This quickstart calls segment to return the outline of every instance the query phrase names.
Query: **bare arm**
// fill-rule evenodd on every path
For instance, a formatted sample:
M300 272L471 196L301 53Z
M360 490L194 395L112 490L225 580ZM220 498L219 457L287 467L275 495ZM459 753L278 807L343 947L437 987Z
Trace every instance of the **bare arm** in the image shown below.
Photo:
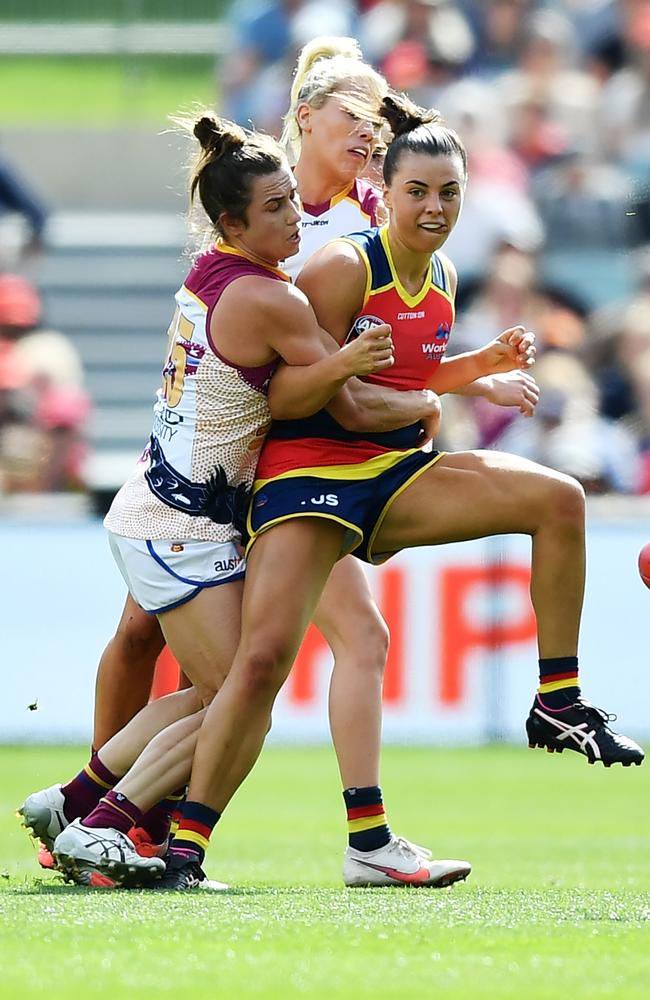
M339 350L329 335L319 328L314 314L304 294L291 285L256 277L243 277L225 290L211 317L210 330L214 346L231 362L244 367L257 367L281 358L288 366L270 382L269 402L274 417L304 417L321 409L352 375L381 371L393 363L390 327L386 325L369 330L343 350Z
M317 334L326 356L310 365L282 365L272 379L269 391L269 403L272 415L276 419L294 419L308 416L327 406L334 394L339 392L351 376L367 374L389 367L393 362L392 344L389 325L385 324L366 331L352 343L341 349L326 332L316 327Z
M517 407L522 414L528 417L533 417L539 399L540 391L535 379L526 371L514 370L507 373L479 378L468 385L455 390L456 394L468 396L480 396L496 405L502 406Z
M443 360L427 383L429 387L439 394L456 391L486 377L517 370L526 370L535 363L534 334L525 331L524 327L518 326L505 331L498 337L480 349ZM476 391L470 390L468 394L482 395L486 386L479 384Z

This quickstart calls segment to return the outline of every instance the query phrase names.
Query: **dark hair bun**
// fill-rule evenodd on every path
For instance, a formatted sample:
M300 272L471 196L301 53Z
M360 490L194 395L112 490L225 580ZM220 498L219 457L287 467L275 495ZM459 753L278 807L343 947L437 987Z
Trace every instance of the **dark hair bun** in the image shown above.
M194 124L193 132L205 152L212 153L217 158L242 146L245 141L245 134L240 128L232 123L215 119L208 116L203 116Z
M380 112L387 121L395 139L402 135L412 131L422 125L435 123L442 124L444 120L436 109L424 109L414 104L405 94L388 94L384 99Z

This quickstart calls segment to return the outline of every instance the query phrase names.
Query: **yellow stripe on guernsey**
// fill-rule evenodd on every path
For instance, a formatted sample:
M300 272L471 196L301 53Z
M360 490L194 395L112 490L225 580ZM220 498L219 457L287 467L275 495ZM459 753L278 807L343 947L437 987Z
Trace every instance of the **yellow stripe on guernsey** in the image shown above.
M341 240L353 247L364 264L366 272L366 279L363 300L359 313L366 305L370 297L372 286L372 268L368 257L364 249L356 242L345 237L342 237Z
M384 812L377 815L362 818L353 820L348 820L348 833L354 833L361 832L378 827L386 825L386 814Z
M178 830L175 836L175 841L182 840L190 841L205 850L207 850L210 840L197 832L183 828Z
M417 447L403 451L393 451L378 455L364 462L342 465L334 465L313 467L303 467L290 470L264 480L259 479L254 482L254 494L268 483L285 479L305 476L324 479L361 480L371 479L392 468L407 457L420 452Z
M193 292L184 284L183 284L182 288L185 293L196 302L203 311L207 312L208 308L207 304L204 302Z
M98 777L92 769L89 764L84 767L84 771L95 784L107 790L112 789L113 785L107 783Z
M538 692L544 694L570 687L575 687L577 683L577 673L571 677L561 680L560 680L539 685Z

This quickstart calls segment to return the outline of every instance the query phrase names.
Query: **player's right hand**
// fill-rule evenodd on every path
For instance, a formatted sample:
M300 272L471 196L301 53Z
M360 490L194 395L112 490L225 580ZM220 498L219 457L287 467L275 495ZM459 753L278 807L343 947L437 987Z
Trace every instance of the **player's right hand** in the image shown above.
M392 338L392 327L388 324L383 323L370 327L364 331L355 339L340 349L349 375L363 376L377 372L392 366L394 362L394 358Z

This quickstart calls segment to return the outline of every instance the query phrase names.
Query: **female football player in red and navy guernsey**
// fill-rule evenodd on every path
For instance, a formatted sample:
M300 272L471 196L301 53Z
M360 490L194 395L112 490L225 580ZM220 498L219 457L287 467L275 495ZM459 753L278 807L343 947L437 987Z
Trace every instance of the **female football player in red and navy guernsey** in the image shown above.
M241 640L230 674L209 708L196 748L188 800L213 811L208 823L178 833L171 846L171 864L160 885L170 888L191 884L191 869L205 848L211 829L236 789L246 757L252 766L260 751L274 699L287 676L322 589L336 561L347 552L377 563L406 547L439 544L506 533L528 533L532 541L531 595L537 618L541 684L527 723L530 744L579 751L590 761L641 763L644 752L632 741L608 728L608 717L581 698L577 678L577 648L584 579L584 495L577 481L520 458L494 452L443 454L419 450L415 426L411 439L348 434L319 415L268 438L261 455L249 518L250 543ZM466 158L460 139L432 113L423 113L405 100L387 100L386 113L395 137L384 161L385 198L390 214L388 228L324 247L305 267L300 283L312 298L320 323L342 343L351 329L390 317L394 325L395 384L429 386L443 393L479 376L532 362L531 337L521 328L510 330L478 352L441 361L453 316L454 271L439 251L459 216L466 179ZM345 861L346 881L365 883L385 878L391 861L348 848ZM412 882L426 878L423 866L413 869Z

